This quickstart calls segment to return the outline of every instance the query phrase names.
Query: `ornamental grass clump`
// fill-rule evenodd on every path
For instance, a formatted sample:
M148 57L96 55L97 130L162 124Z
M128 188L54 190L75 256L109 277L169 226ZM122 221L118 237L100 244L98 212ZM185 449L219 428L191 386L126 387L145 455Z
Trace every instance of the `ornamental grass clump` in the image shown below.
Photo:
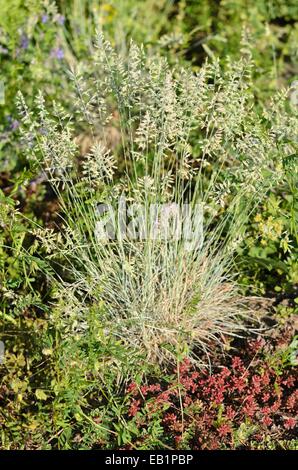
M55 302L51 319L62 325L64 333L84 335L90 324L90 313L97 318L105 334L118 338L130 347L139 349L153 361L172 358L183 348L195 357L200 350L209 351L215 341L221 343L224 336L240 334L254 316L247 300L240 295L232 270L234 253L244 234L244 227L251 210L281 175L281 154L291 152L275 140L281 121L276 119L272 108L262 117L256 112L250 84L252 64L248 55L236 63L228 63L224 72L217 61L206 63L196 75L187 69L170 68L166 60L160 57L147 57L143 49L132 43L128 57L122 58L100 34L94 58L94 74L90 76L79 70L69 72L75 92L73 115L68 114L55 102L50 112L41 93L36 99L36 109L29 111L20 93L18 101L23 123L23 137L27 141L28 157L36 168L41 168L57 195L61 206L59 227L55 231L38 227L34 231L35 241L43 244L55 287ZM73 123L88 132L91 144L89 150L82 156ZM111 130L120 134L116 145L111 145Z

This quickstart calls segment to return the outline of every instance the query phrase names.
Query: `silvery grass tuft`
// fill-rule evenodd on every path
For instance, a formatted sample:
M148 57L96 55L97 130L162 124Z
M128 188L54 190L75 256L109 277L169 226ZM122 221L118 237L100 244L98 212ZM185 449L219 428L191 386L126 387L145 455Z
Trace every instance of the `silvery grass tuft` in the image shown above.
M144 50L132 43L128 57L122 58L102 36L98 35L92 76L77 69L70 72L76 96L72 117L55 102L49 112L41 93L37 97L35 110L28 109L21 94L17 97L30 160L43 170L58 196L61 204L61 223L57 231L37 227L33 235L44 244L47 259L55 269L56 295L57 299L53 312L53 321L62 323L66 334L84 335L89 326L89 312L98 317L106 335L114 335L129 346L145 352L151 361L169 359L184 348L194 357L201 351L209 352L214 341L221 343L227 335L239 335L253 317L253 312L239 292L231 270L235 251L244 234L244 226L253 207L280 175L279 161L281 148L277 146L273 110L261 119L254 109L254 98L250 88L251 61L248 54L235 64L228 62L224 73L217 61L207 63L195 74L184 68L170 69L165 58L146 56ZM181 236L139 236L146 227L148 234L160 220L149 220L150 207L181 207L186 203L190 209L201 208L203 216L202 224L192 227L196 242ZM125 236L119 230L119 217L114 220L115 236L111 238L98 235L98 228L102 227L98 207L104 203L118 213L123 199L131 210L142 206L143 214L138 229ZM87 130L91 143L88 153L81 156L73 127L73 122ZM116 130L121 138L117 145L111 145L111 129Z

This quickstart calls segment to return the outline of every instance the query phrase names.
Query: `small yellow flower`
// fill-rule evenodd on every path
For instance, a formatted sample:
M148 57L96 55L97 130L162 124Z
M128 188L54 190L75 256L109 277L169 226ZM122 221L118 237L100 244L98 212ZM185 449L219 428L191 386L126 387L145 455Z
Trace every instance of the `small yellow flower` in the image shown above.
M105 24L110 23L113 19L116 13L116 12L115 8L111 5L107 3L104 3L100 8L100 16L99 20L100 24Z

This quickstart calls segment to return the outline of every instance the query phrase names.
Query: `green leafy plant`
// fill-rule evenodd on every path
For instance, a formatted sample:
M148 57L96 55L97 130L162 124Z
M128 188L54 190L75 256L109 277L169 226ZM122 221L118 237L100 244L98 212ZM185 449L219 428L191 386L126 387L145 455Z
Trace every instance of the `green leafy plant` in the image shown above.
M295 80L297 73L297 2L280 0L249 2L241 0L207 1L127 0L67 1L0 0L0 92L0 187L0 338L5 348L4 363L0 365L1 449L229 448L266 449L297 449L294 431L295 391L290 395L289 371L296 365L297 345L293 316L297 309L297 116ZM98 204L109 204L118 211L122 195L130 205L144 205L146 218L150 203L172 207L186 203L204 207L204 238L190 251L191 240L101 239ZM244 392L228 386L220 403L210 402L222 380L222 365L231 366L230 356L243 355L244 364L253 355ZM250 333L256 315L263 316L261 305L267 306L264 331L274 322L262 359L237 337ZM242 409L231 424L227 406L248 405L249 387L259 410L251 417ZM270 389L269 411L255 388L266 368L273 382L261 387ZM212 387L204 397L193 391L198 376ZM18 99L25 123L21 123L14 100L20 88L27 104ZM195 366L198 361L210 367L211 376ZM94 42L95 31L103 31L113 47L100 36ZM131 377L140 396L128 392ZM186 357L195 361L181 372ZM145 43L145 49L129 43L131 36L138 44ZM230 355L219 355L217 345ZM271 296L271 301L253 296ZM178 363L175 373L170 362ZM188 376L197 372L192 383ZM224 385L233 379L225 376Z

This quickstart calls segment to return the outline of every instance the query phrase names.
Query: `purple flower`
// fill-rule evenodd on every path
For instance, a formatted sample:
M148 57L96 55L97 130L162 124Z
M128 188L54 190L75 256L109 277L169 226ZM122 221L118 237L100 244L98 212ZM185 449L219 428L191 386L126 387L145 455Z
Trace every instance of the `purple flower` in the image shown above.
M23 49L27 49L29 44L29 40L28 36L24 33L22 33L21 38L20 47Z
M65 19L65 17L64 16L59 14L58 16L57 14L57 20L58 24L63 25L64 25Z
M8 49L4 47L1 45L0 46L0 54L7 55L8 53Z
M64 51L60 48L56 48L52 49L51 53L51 57L56 58L59 60L63 59L64 57Z
M46 14L43 14L41 20L43 24L46 24L48 22L49 18L50 17Z
M13 120L13 122L11 124L11 130L13 131L17 129L18 129L18 128L20 124L18 120Z

